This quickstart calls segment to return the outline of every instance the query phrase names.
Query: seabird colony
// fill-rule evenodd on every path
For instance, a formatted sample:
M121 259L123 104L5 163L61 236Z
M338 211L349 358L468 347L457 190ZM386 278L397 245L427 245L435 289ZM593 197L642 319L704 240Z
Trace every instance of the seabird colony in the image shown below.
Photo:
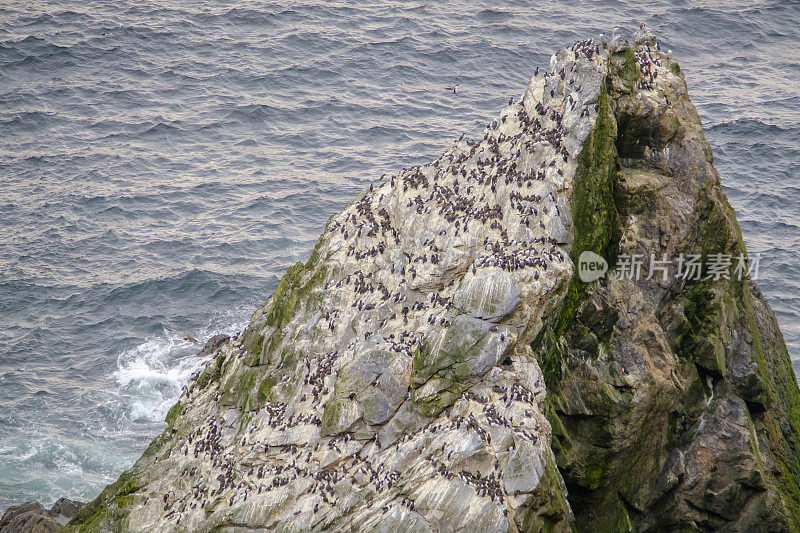
M461 139L436 161L385 176L329 222L315 253L320 257L305 276L317 279L285 323L267 319L282 302L271 299L255 313L248 331L266 340L255 350L236 337L220 350L219 376L210 385L193 380L181 395L176 435L145 469L154 473L127 525L133 530L193 529L213 523L296 530L389 527L395 521L407 529L504 530L537 486L553 456L548 444L550 428L542 413L544 382L528 345L559 300L572 267L566 251L571 231L569 200L579 152L597 117L599 92L607 69L608 46L588 39L554 55L547 71L534 76L522 97L507 106L479 140ZM657 52L642 44L635 52L647 91L664 73ZM259 401L244 401L245 410L223 400L236 387Z

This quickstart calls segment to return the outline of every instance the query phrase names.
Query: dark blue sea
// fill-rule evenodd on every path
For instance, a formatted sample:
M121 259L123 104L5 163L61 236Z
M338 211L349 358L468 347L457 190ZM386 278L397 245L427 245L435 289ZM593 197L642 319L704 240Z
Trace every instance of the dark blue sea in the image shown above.
M240 331L257 304L267 298L288 266L308 256L327 219L380 174L436 158L463 131L477 136L510 97L520 95L536 66L545 67L556 49L619 26L627 33L645 21L680 62L706 129L725 190L737 213L750 254L761 253L759 283L779 319L797 371L800 366L800 11L796 1L670 2L666 1L556 2L322 2L289 3L164 0L130 2L6 0L0 4L0 510L28 499L49 504L61 495L88 501L132 463L164 425L161 421L187 378L202 365L185 334L203 341L214 333ZM453 82L460 85L457 96L442 90Z

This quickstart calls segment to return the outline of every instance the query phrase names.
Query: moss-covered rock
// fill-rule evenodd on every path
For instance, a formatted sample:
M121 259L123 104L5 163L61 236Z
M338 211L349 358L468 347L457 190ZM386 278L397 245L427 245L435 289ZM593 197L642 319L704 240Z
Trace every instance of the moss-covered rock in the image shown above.
M533 345L548 382L547 415L553 429L552 447L567 487L578 530L596 531L715 528L797 530L797 467L798 415L794 406L800 396L774 317L750 281L716 276L706 268L710 261L746 253L736 218L722 193L698 119L684 92L667 93L667 107L639 91L633 53L627 49L612 56L604 106L617 127L604 129L616 149L608 151L607 169L620 169L619 179L585 179L598 174L577 172L575 194L576 239L571 258L588 248L611 261L621 254L663 255L697 254L705 267L695 279L672 275L665 279L606 279L589 286L573 281L559 317L546 326ZM664 60L673 78L665 78L661 90L685 85L678 65ZM586 198L603 204L584 227L577 222ZM765 358L762 341L765 330L771 342L770 356ZM583 147L590 154L600 130ZM594 168L588 156L579 158L585 168ZM607 195L609 182L615 193Z
M145 484L139 480L132 469L123 473L114 484L110 485L92 502L82 508L62 531L66 533L74 531L91 532L91 533L103 531L107 528L102 527L103 521L120 514L133 500L132 495L139 491Z
M616 142L616 121L612 113L608 82L601 86L597 107L598 113L594 129L584 142L578 160L578 167L575 173L572 206L574 230L573 241L569 256L577 269L579 256L586 251L595 252L613 266L619 234L619 217L614 199L614 190L617 179L618 169ZM576 311L586 291L586 284L576 275L571 279L558 316L543 327L532 346L543 369L549 390L558 391L565 357L564 348L559 340L572 323Z

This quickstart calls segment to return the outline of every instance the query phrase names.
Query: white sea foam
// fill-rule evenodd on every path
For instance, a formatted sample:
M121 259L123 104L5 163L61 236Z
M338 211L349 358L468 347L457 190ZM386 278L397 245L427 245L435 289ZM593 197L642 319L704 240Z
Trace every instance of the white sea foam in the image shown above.
M117 367L112 376L118 387L121 415L132 421L162 421L170 407L174 404L180 395L182 387L194 373L200 371L209 358L197 357L198 347L190 342L183 340L184 335L178 332L165 330L163 334L149 338L137 346L120 354L118 358ZM233 334L244 328L240 314L235 323L231 323L232 313L222 319L228 318L226 325L214 324L191 334L201 341L219 333Z
M151 338L132 349L124 352L118 358L118 367L113 376L125 401L125 410L132 420L161 420L180 393L181 386L188 380L192 373L200 368L205 360L194 356L195 349L193 345L174 336L161 336L156 338Z

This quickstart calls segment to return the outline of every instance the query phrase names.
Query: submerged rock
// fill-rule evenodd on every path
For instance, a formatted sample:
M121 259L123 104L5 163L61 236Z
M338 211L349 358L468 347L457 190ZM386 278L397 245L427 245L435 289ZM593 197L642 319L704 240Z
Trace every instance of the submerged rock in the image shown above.
M293 266L241 335L210 348L213 357L166 416L168 426L134 465L67 524L70 531L161 531L316 530L447 531L798 529L800 519L800 394L773 314L751 280L605 276L586 284L574 272L579 255L588 250L614 267L627 255L745 254L733 212L725 198L680 69L644 28L634 42L585 40L555 54L547 71L534 77L517 103L511 103L478 140L459 140L437 161L382 178L330 221L307 263Z

